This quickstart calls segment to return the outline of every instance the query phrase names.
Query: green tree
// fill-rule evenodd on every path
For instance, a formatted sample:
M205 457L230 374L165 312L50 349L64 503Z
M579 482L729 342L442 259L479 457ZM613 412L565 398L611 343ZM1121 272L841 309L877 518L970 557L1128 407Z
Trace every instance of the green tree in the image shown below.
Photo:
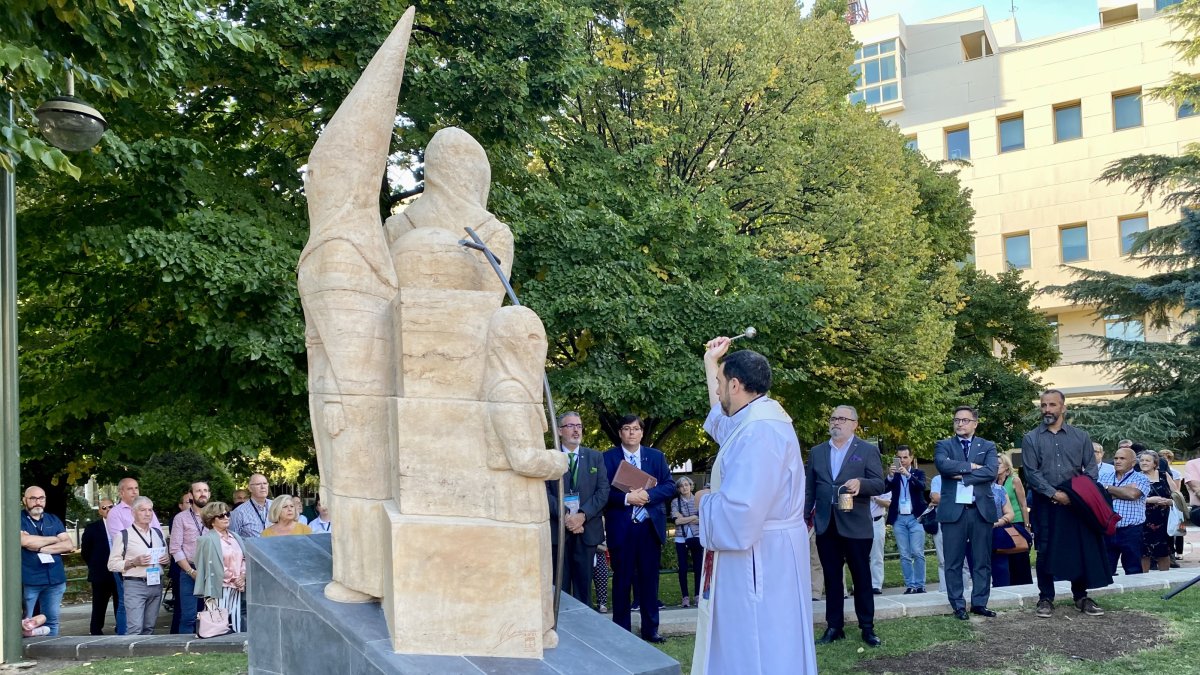
M857 403L883 431L912 432L930 439L939 393L945 390L942 366L952 341L957 274L953 264L969 247L969 206L956 180L905 149L899 134L862 108L847 106L853 41L838 12L824 11L805 17L791 1L771 0L734 4L712 0L683 0L677 3L623 2L607 5L588 24L585 36L591 60L586 78L536 153L529 185L518 201L499 204L517 227L522 253L515 272L525 302L540 312L551 336L552 383L568 404L591 408L608 440L615 440L615 416L632 410L648 421L647 443L664 443L679 458L712 452L695 431L695 421L707 412L699 355L705 338L755 325L760 336L748 345L773 359L777 392L811 441L824 434L820 417L839 399Z
M138 475L140 493L153 501L157 513L168 517L162 524L168 525L176 512L179 497L190 490L192 483L199 481L207 482L211 492L211 500L230 503L235 485L224 467L205 454L196 451L182 450L158 453L145 462Z
M1043 315L1029 306L1036 290L1030 282L1022 281L1020 271L1011 270L994 277L971 265L962 270L960 291L962 306L955 318L955 341L945 368L959 380L962 402L975 405L980 413L979 435L994 440L1003 447L1016 447L1027 428L1034 409L1031 402L1037 398L1044 385L1032 373L1052 367L1060 356L1054 344L1054 329ZM949 428L947 414L943 423L944 434Z
M31 162L21 163L20 262L22 452L27 475L40 481L78 482L94 472L110 480L135 471L155 453L194 448L242 473L264 447L278 456L304 455L310 446L302 317L295 286L295 263L308 233L301 169L317 134L408 4L386 0L254 0L210 5L138 3L131 20L111 28L103 11L53 24L53 13L19 1L5 21L35 20L36 28L70 44L57 49L88 73L108 71L122 35L134 54L163 52L170 68L131 63L104 103L113 128L97 151L78 155L79 181ZM500 193L515 182L510 173L525 170L521 138L540 132L571 80L577 7L569 2L504 3L479 1L422 5L411 49L395 149L402 165L439 125L464 125L490 146ZM185 25L159 24L176 11L194 10L206 28L218 15L242 37L200 42ZM83 49L99 19L116 33L103 53Z

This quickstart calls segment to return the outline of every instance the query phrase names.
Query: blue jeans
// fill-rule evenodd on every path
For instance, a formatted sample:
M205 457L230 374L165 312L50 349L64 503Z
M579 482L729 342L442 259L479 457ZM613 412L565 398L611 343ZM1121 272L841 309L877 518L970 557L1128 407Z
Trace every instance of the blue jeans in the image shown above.
M117 608L115 612L116 630L116 634L121 635L125 635L127 631L126 604L124 598L124 586L122 574L117 573L113 573L116 584L116 588Z
M174 595L179 614L178 634L194 634L196 630L196 625L198 605L198 599L193 593L195 585L195 580L181 569L178 578L178 583Z
M893 525L893 532L901 558L901 566L906 588L915 589L921 589L925 587L926 579L926 566L924 549L926 532L914 515L899 515Z
M22 587L25 609L24 618L31 618L36 605L40 604L41 613L46 616L45 626L49 628L49 636L55 636L59 635L59 622L61 603L67 583L63 582L58 584L42 585L27 585Z

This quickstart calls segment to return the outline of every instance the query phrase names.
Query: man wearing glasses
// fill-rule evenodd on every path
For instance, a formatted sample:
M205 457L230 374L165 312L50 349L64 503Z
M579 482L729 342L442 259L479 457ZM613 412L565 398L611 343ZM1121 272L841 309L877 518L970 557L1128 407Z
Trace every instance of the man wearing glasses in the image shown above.
M830 440L813 448L806 469L806 519L816 532L817 548L823 570L826 596L826 630L817 644L826 644L845 638L843 603L838 600L844 595L843 567L849 568L854 588L854 605L863 641L869 646L878 647L882 642L873 629L874 597L871 577L870 560L874 531L870 505L872 497L882 494L886 488L879 449L855 436L859 414L852 406L842 405L834 409L829 421ZM844 511L838 506L842 494L852 498L852 508Z
M581 445L583 427L579 413L571 411L561 414L558 421L561 450L568 456L568 469L562 478L566 516L564 522L565 540L562 589L589 607L593 565L597 547L604 539L603 512L607 504L610 487L602 456L598 451ZM559 482L551 480L546 482L550 514L553 564L557 565L558 555ZM597 598L597 604L608 604L608 598Z
M81 555L88 568L88 580L92 589L92 608L90 626L90 635L102 635L108 605L111 598L114 614L118 604L114 576L107 568L107 561L110 552L109 541L106 530L106 521L113 505L112 499L101 499L98 508L99 519L88 524L81 535Z
M953 421L955 436L938 441L935 447L935 465L941 477L941 494L936 515L942 531L946 578L945 585L949 601L957 619L965 620L969 618L965 604L962 571L968 548L971 552L972 591L970 613L992 618L997 614L986 607L990 597L993 524L1000 519L992 489L998 470L997 448L993 442L974 436L979 421L977 412L971 406L959 406L954 410Z
M58 516L45 512L46 495L43 489L37 486L31 486L24 492L23 503L25 507L21 514L22 578L24 606L24 618L33 618L35 606L40 604L41 613L45 615L49 636L57 636L59 632L59 619L61 602L66 586L66 576L61 554L70 552L75 548Z
M252 538L261 537L263 530L269 525L268 514L272 501L268 496L268 480L263 474L256 473L251 475L248 484L250 499L232 511L229 529L243 538Z

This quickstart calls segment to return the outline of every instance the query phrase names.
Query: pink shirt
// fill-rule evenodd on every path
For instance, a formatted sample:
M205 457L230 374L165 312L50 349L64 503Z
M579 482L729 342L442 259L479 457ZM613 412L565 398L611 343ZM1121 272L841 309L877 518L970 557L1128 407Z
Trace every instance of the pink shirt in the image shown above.
M1183 476L1185 483L1200 482L1200 457L1187 462L1184 469ZM1200 506L1200 490L1191 489L1190 492L1190 504L1193 506Z
M119 535L124 530L128 528L132 525L134 520L132 508L123 502L117 502L110 511L108 516L105 520L105 526L110 541ZM156 514L152 516L151 527L156 528L161 530L161 525Z
M200 516L190 509L178 513L173 519L170 531L170 540L169 549L173 559L177 562L184 561L194 562L196 554L198 539L207 531Z
M240 546L234 537L229 533L221 537L222 555L224 570L223 587L234 587L234 580L245 575L245 560Z

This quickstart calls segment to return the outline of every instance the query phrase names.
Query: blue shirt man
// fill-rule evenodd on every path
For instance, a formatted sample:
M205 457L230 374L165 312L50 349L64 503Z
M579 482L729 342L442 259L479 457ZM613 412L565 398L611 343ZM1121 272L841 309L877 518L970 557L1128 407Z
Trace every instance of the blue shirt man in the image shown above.
M35 607L40 605L41 613L46 616L46 624L50 636L57 636L59 632L59 618L62 598L66 588L66 576L61 554L74 550L74 544L70 539L61 520L52 514L45 513L46 495L43 489L37 486L29 486L22 497L25 508L21 513L22 589L25 619L32 617Z

